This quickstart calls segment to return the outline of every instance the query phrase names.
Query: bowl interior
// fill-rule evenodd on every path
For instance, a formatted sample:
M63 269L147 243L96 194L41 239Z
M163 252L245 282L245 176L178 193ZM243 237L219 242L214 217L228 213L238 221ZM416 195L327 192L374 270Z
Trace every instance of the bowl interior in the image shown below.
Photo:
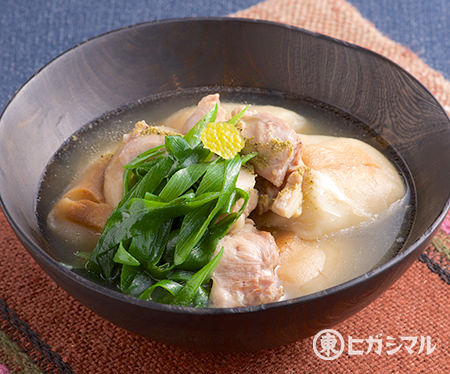
M35 211L37 194L41 176L48 162L64 141L86 124L106 113L147 98L187 89L207 88L212 91L220 87L236 90L249 88L267 91L272 90L294 97L304 98L329 105L361 121L370 127L373 139L367 141L392 147L407 167L416 196L415 218L404 251L414 242L426 239L435 228L437 220L448 206L450 177L450 129L448 117L430 93L416 80L395 64L369 51L308 32L271 23L232 19L203 19L166 21L144 24L116 31L91 40L61 55L38 73L19 91L5 110L0 120L0 190L3 207L28 248L41 256L52 257L52 251L39 229Z

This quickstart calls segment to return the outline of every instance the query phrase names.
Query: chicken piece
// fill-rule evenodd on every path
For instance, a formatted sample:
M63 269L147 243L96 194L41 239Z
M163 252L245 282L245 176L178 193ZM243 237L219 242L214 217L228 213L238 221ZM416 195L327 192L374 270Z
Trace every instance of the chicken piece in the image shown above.
M259 193L259 196L257 204L256 212L259 216L269 211L272 205L274 200L279 193L279 189L265 179L257 175L256 180L256 188Z
M216 122L225 121L227 120L227 116L226 112L220 105L219 95L217 92L216 94L208 95L202 98L199 102L195 110L187 119L183 127L182 132L185 134L203 117L217 104L218 105L218 109L217 113Z
M286 175L291 171L295 170L301 163L301 144L299 135L286 123L283 120L268 113L260 113L252 111L247 111L242 118L238 125L242 135L246 142L243 153L258 152L258 155L250 161L255 168L256 173L266 179L277 187L281 187L286 179Z
M262 112L258 113L253 111L245 114L239 125L242 135L247 142L243 152L258 152L257 156L251 161L258 175L262 176L267 181L259 184L262 188L257 213L261 214L269 210L285 218L297 217L301 214L303 197L302 186L304 167L302 159L302 144L298 135L287 123L271 114Z
M300 168L289 174L285 185L275 198L270 206L270 210L282 217L288 218L301 216L302 211L303 195L302 188L304 168Z
M258 178L256 188L259 192L259 198L257 202L257 211L258 215L262 215L270 210L280 216L286 218L298 217L302 213L303 199L303 185L304 175L307 168L302 166L289 174L285 184L281 190L263 178Z
M249 193L249 199L242 215L238 219L232 227L230 231L236 231L242 229L245 223L245 220L256 207L258 202L258 192L255 188L255 182L256 175L245 167L241 169L236 182L236 187L237 187ZM244 200L241 199L237 201L232 209L232 212L237 212L242 206Z
M237 232L228 234L219 242L216 252L224 247L223 255L218 266L212 275L213 283L210 296L211 306L216 307L233 307L257 305L277 301L284 295L283 288L279 285L276 269L279 262L278 248L272 235L268 232L256 230L251 220L247 220L243 228Z
M179 134L174 130L167 127L160 127L148 126L144 120L136 123L134 130L129 134L124 135L122 144L119 146L104 173L104 192L106 202L113 207L117 206L122 197L123 186L122 182L124 170L123 166L127 164L134 158L143 152L151 148L164 144L166 135L174 135Z
M106 203L103 194L104 172L111 158L110 156L105 156L90 165L81 177L79 183L68 191L55 205L49 215L49 221L52 227L57 225L58 222L65 221L79 225L95 232L101 232L107 219L112 211L112 207Z

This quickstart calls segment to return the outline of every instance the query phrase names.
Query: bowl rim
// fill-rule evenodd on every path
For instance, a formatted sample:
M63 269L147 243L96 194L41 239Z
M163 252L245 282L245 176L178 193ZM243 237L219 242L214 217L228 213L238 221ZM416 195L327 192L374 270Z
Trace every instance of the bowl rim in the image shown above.
M408 247L381 265L359 276L337 285L314 293L295 298L252 306L220 308L198 308L163 304L139 299L105 287L73 272L56 260L32 241L14 221L4 202L0 192L0 207L11 226L27 251L32 251L33 255L50 267L67 278L92 292L102 294L117 301L134 304L135 306L156 311L178 314L211 315L221 315L253 313L265 310L280 308L295 304L305 303L322 297L326 295L332 295L351 288L367 279L377 276L402 261L411 254L438 229L450 208L450 195L439 214L421 236ZM48 66L75 49L81 47L90 42L113 34L143 27L168 23L213 22L231 22L256 24L291 30L331 42L363 53L367 53L392 65L417 83L435 102L439 108L447 118L450 125L450 118L433 94L418 80L411 74L396 63L384 56L368 49L351 43L322 34L294 26L272 21L237 17L182 17L142 22L111 30L87 39L62 52L45 64L33 74L17 89L4 108L0 116L0 123L7 110L18 94L25 89L29 82Z

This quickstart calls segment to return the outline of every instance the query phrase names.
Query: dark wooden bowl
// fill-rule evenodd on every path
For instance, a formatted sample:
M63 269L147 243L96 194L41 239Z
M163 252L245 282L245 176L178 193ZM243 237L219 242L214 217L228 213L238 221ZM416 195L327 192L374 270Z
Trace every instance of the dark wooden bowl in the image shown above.
M449 206L450 160L450 120L434 97L414 78L394 63L365 49L307 31L274 23L238 19L212 18L171 20L141 24L109 33L88 41L66 52L44 67L20 89L5 110L0 120L0 186L2 207L17 235L40 266L66 291L101 316L128 330L161 341L193 348L212 350L253 350L281 345L312 335L321 329L331 327L365 307L390 286L411 264L425 247L443 219ZM244 87L274 90L323 102L350 114L368 125L400 154L412 175L417 204L415 218L409 238L402 251L383 265L355 279L322 292L291 300L255 307L220 309L198 309L170 306L137 300L101 286L71 272L56 261L48 244L39 231L35 210L35 201L41 175L50 158L65 140L82 126L105 113L154 94L182 89L207 86Z

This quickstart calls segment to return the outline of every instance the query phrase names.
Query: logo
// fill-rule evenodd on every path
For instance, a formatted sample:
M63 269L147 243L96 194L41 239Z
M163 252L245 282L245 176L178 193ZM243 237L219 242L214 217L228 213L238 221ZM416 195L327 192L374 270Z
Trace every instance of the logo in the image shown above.
M324 360L334 360L341 356L343 352L345 344L342 335L338 331L331 329L326 329L318 332L315 336L313 342L313 348L315 355Z
M436 344L433 344L431 336L405 336L395 337L388 335L384 338L382 333L374 336L372 335L366 338L356 338L352 336L347 336L347 354L350 356L360 356L374 353L379 356L383 353L388 355L392 355L402 350L406 351L409 355L416 354L421 354L430 355L436 350ZM318 332L313 339L313 350L317 357L324 360L334 360L340 357L345 348L345 342L343 337L338 331L330 329L326 329Z

